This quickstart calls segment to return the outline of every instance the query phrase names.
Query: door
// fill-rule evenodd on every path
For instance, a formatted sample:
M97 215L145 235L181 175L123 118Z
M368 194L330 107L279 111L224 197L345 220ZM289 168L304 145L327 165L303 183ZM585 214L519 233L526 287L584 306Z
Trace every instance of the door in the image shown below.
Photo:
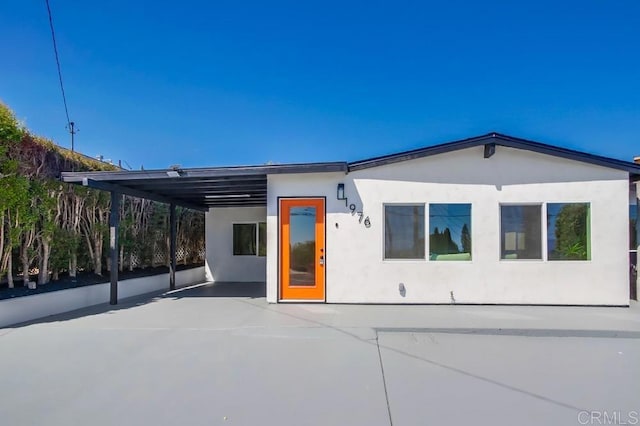
M280 199L280 202L280 296L280 300L300 300L325 301L325 200L321 198Z

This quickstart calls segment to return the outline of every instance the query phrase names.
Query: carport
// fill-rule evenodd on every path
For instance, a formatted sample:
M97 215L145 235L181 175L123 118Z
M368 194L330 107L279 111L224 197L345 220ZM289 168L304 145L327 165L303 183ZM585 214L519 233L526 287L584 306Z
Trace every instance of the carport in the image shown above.
M185 168L175 167L157 170L83 172L63 172L60 177L61 181L110 192L111 201L109 253L112 265L118 265L119 243L118 239L119 217L118 213L121 195L126 195L168 204L170 208L170 257L169 290L175 290L176 252L176 206L206 212L211 208L238 207L252 207L267 206L267 175L271 174L346 171L347 165L343 162L332 163L316 163L204 168ZM118 267L110 267L110 304L114 305L118 303Z

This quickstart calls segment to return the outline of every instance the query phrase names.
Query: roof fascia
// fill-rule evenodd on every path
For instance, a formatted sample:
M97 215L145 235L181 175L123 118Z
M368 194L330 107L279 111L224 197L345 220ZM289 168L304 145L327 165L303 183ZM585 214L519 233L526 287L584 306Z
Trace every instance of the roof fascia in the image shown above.
M588 163L604 167L626 171L632 174L636 174L640 173L640 165L625 161L597 155L541 143L513 137L498 134L494 137L499 141L496 144L507 147L525 150L567 159L577 161Z
M420 158L449 152L457 150L469 148L493 142L494 134L490 134L466 139L403 152L363 160L349 163L349 172L353 171L386 165Z
M483 145L487 146L496 145L529 151L592 164L604 167L626 171L633 174L640 174L640 165L624 161L554 146L491 132L485 135L414 150L349 163L349 171L353 171L386 165L454 151ZM489 158L493 153L487 157L488 153L485 149L485 158Z
M87 178L97 181L107 181L111 182L124 181L169 179L178 180L182 178L203 178L264 176L269 174L302 173L341 172L347 172L348 167L346 162L335 162L331 163L318 163L275 165L230 167L191 169L186 168L175 170L171 169L153 170L98 172L62 172L61 179L65 182L75 183ZM168 172L178 172L180 177L171 177Z

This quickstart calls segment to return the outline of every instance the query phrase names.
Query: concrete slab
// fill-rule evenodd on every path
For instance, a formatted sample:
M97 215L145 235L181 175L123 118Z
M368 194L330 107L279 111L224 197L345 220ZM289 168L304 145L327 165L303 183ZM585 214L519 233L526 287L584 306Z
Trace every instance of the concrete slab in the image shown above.
M640 369L637 362L640 357L640 343L637 339L549 337L536 337L427 333L381 333L379 338L391 410L394 424L431 424L560 425L579 424L580 411L610 410L625 413L640 412Z
M262 284L233 284L203 286L128 301L115 307L104 305L0 330L0 419L2 424L46 425L91 424L96 425L182 424L377 425L454 424L578 424L579 410L640 410L640 308L574 308L552 307L324 305L312 304L270 305L265 302Z

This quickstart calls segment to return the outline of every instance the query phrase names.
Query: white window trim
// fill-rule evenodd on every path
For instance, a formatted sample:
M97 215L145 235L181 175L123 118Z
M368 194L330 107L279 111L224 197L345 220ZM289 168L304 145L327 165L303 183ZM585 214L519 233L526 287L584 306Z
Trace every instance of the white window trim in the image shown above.
M427 204L424 202L392 202L388 203L382 203L382 243L382 262L399 263L411 263L426 262L428 250L427 225ZM420 258L385 258L386 236L386 223L385 219L386 211L386 206L394 206L403 207L401 206L411 207L422 206L425 212L424 223L425 228L424 257Z

